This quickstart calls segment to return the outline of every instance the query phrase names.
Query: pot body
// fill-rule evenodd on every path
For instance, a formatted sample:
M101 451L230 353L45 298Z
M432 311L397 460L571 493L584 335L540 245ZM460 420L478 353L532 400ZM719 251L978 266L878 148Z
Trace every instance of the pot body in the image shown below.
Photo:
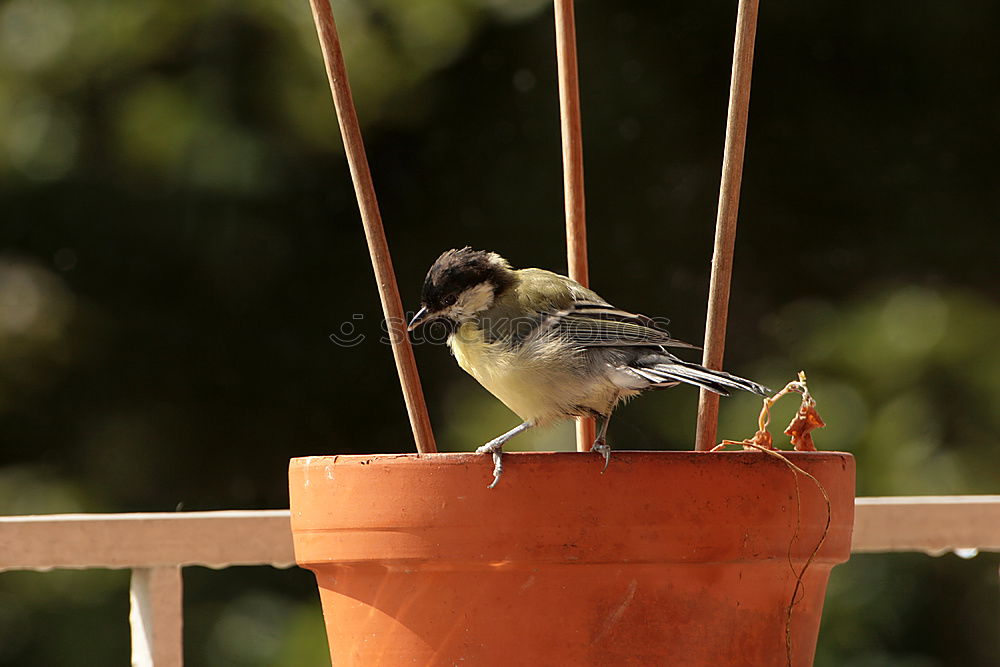
M505 474L497 488L488 491L492 468L490 457L467 454L346 456L293 458L290 468L291 513L297 563L317 574L333 665L712 665L786 665L786 622L797 575L823 535L828 516L826 502L812 480L794 474L784 463L759 452L614 452L606 474L599 456L577 452L505 454ZM805 574L790 624L793 665L811 665L829 570L849 557L854 506L854 459L846 453L783 452L823 484L832 502L831 522L824 542Z

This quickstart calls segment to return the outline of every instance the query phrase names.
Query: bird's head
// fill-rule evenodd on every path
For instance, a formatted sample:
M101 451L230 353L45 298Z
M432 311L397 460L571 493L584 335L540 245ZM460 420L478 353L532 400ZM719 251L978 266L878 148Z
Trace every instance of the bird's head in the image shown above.
M514 275L508 262L497 254L492 252L474 250L466 248L447 250L436 260L429 270L424 283L421 298L421 307L409 323L408 330L412 331L423 323L435 319L443 319L458 325L491 307L497 296L514 282Z

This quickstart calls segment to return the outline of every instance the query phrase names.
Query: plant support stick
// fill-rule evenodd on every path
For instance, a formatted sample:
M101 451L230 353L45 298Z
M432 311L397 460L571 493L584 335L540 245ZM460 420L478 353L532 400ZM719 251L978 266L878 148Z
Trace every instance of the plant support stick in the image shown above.
M708 305L702 366L721 371L724 354L726 327L737 219L743 165L756 26L759 0L739 0L725 144ZM719 396L702 388L700 394L695 449L702 451L712 450L716 440Z
M581 123L574 11L573 0L555 0L555 22L563 164L566 231L569 277L587 288L589 282L587 252ZM595 439L595 423L593 418L577 418L576 423L577 451L589 451Z
M378 287L382 307L391 341L391 345L417 450L421 453L437 452L413 353L406 329L406 321L377 202L332 11L328 0L310 0L312 10L342 136Z

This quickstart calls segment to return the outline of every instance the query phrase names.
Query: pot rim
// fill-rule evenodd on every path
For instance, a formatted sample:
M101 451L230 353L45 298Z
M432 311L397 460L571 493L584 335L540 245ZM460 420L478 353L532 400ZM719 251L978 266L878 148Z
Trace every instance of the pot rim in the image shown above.
M573 452L511 452L502 481L494 490L485 488L493 476L490 457L471 453L349 455L301 457L290 461L290 507L297 560L301 565L398 562L505 563L592 563L615 562L679 563L765 560L776 558L800 560L810 555L828 520L826 501L812 482L793 473L785 463L760 452L618 451L603 475L601 457ZM815 562L842 562L849 557L854 508L854 458L842 452L785 452L789 459L824 482L832 500L829 531Z

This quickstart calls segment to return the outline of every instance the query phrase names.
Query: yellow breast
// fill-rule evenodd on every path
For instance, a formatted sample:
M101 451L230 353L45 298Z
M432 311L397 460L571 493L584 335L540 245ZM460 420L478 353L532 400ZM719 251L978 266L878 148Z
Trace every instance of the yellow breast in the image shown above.
M540 423L564 417L578 406L587 406L604 413L609 407L612 400L612 387L603 381L584 379L581 375L574 356L552 341L529 341L514 351L500 343L490 343L485 340L482 331L472 323L465 323L448 340L459 365L489 391L525 421Z

